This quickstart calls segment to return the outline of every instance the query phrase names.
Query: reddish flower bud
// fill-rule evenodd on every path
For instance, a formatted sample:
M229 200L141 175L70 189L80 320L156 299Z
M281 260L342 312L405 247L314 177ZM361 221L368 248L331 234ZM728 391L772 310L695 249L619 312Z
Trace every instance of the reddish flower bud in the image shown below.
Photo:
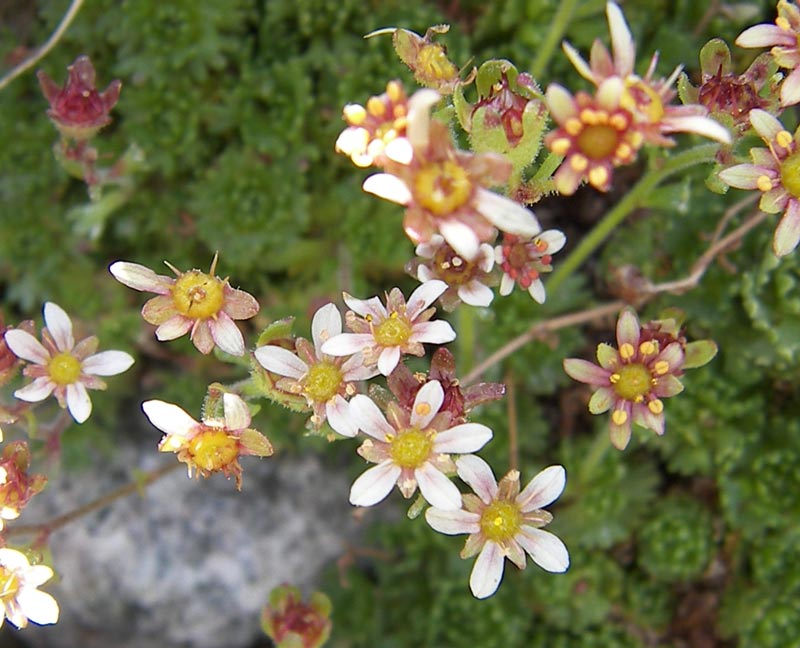
M319 648L326 642L330 634L332 625L330 618L332 606L327 596L320 592L315 592L311 595L309 603L303 603L299 589L287 585L281 585L270 592L269 603L262 612L262 629L275 643L278 648Z
M95 86L96 80L95 70L88 56L83 55L77 58L73 64L68 67L69 76L63 88L59 87L44 71L39 71L37 75L44 95L50 104L48 115L64 137L82 141L90 139L104 126L111 122L110 111L118 101L121 88L121 80L112 81L102 93L98 92Z
M6 446L0 458L0 530L2 530L5 520L11 520L16 519L32 497L43 489L47 481L46 476L39 474L32 475L27 472L30 464L30 453L27 443L23 441L15 441Z

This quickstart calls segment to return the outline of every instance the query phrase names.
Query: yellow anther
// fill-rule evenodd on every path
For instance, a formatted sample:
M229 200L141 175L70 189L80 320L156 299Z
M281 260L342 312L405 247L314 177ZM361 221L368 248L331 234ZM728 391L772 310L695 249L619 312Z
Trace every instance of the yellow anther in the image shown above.
M591 185L597 188L603 188L608 183L609 177L608 170L604 167L595 167L589 171L588 178Z
M775 20L775 24L781 29L785 31L791 31L791 24L784 16L780 16Z
M389 81L387 85L386 91L387 95L391 101L396 103L400 101L403 97L403 87L401 83L397 81Z
M573 117L567 120L564 125L564 129L566 130L569 135L574 136L581 132L584 128L584 124L578 119Z
M767 175L762 175L757 178L756 183L757 188L762 192L766 192L770 191L773 187L772 181Z
M789 148L793 141L793 136L787 131L782 129L776 136L776 141L781 147L785 148Z
M386 106L381 100L376 97L371 97L367 102L367 111L372 115L377 117L381 117L385 115L386 111Z
M650 412L654 414L661 414L664 409L663 402L658 399L654 399L649 402L647 406Z
M343 114L345 121L352 125L359 126L365 121L367 114L363 106L356 104L347 104L343 110Z
M588 160L584 155L576 154L570 157L570 165L573 170L580 173L584 171L588 168Z
M453 257L452 262L453 267L457 268L463 265L463 260L459 257Z
M670 366L668 362L664 360L659 361L654 364L654 369L657 375L664 375L669 372Z
M634 132L629 138L632 146L637 149L642 146L644 140L644 136L639 132Z
M623 359L627 360L633 357L635 353L634 347L629 343L624 343L620 346L619 351L620 355Z
M614 128L620 131L626 131L629 125L629 120L623 115L618 112L610 117L609 122Z
M581 111L579 116L581 121L585 124L592 125L596 125L599 121L599 114L594 110L586 108Z
M652 341L645 341L640 344L639 349L641 354L646 355L651 355L657 353L658 349L657 345Z
M568 138L556 138L550 145L550 150L557 155L565 155L569 150L571 146L571 140Z
M628 419L627 411L622 410L613 410L611 417L613 422L617 425L622 425L626 423Z
M430 404L422 402L424 403L418 403L415 407L415 413L420 416L426 416L431 412L431 408Z
M626 161L631 159L633 155L633 150L629 144L622 142L617 148L615 152L615 156L622 161Z
M609 382L612 384L617 384L619 381L621 377L619 373L614 373L609 376Z

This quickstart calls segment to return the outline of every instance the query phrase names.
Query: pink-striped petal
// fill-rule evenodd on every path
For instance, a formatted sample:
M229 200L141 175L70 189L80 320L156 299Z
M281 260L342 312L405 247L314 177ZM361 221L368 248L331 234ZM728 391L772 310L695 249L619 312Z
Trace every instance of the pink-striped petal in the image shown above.
M470 588L474 596L479 599L484 599L495 593L502 579L504 568L504 555L499 545L491 541L487 541L477 558L473 567L470 578Z
M727 185L736 188L748 190L753 190L758 189L758 179L763 175L765 170L763 167L750 164L740 164L725 169L718 173L718 177Z
M547 571L560 574L568 569L570 562L567 548L559 538L550 532L524 525L515 538L523 548L538 565Z
M609 371L598 366L586 360L574 358L568 358L563 361L563 367L566 374L575 380L592 385L605 386L609 386Z
M778 134L785 129L782 124L775 116L768 112L761 109L752 109L749 114L750 121L753 127L767 144L771 144L776 138Z
M451 480L429 463L425 463L414 471L414 475L421 493L427 502L438 509L454 511L461 508L461 493Z
M207 324L210 330L211 336L214 342L222 351L235 356L240 356L244 355L245 349L244 340L241 332L231 318L224 311L220 311L217 315L216 319L208 319Z
M382 375L387 376L396 368L399 362L401 354L400 348L399 346L385 347L379 355L377 363L377 368Z
M593 394L589 401L588 408L591 414L601 414L609 410L617 399L617 397L612 387L599 387Z
M394 486L401 473L401 468L394 464L390 459L369 469L356 479L351 487L349 501L356 506L372 506L386 498Z
M444 392L439 381L433 380L427 382L418 390L411 410L410 423L412 427L425 428L438 413L444 400Z
M444 281L438 280L432 280L424 283L415 289L408 299L406 315L412 321L423 311L427 308L439 297L446 291L448 286Z
M386 434L396 434L396 430L391 426L375 403L365 395L357 394L351 400L349 404L349 410L351 419L358 428L366 434L380 441L386 441Z
M52 336L59 351L71 351L75 344L74 340L72 323L66 312L56 304L48 301L44 306L44 320L48 330Z
M379 371L375 365L365 366L363 356L360 352L350 357L342 364L341 368L343 379L348 382L366 380L378 375Z
M182 315L176 315L157 327L155 332L156 336L159 341L167 341L175 339L189 332L193 325L193 320L187 318Z
M134 362L134 358L127 353L121 351L111 350L98 353L85 359L82 364L82 372L91 375L107 376L116 375L122 373L131 367Z
M563 492L566 482L566 474L564 468L558 464L546 468L536 475L516 498L516 502L524 514L544 507L556 500Z
M797 199L790 199L788 206L775 231L773 241L773 249L776 256L781 257L793 251L797 246L800 239L800 201Z
M378 173L367 178L362 185L362 189L366 192L395 203L406 206L412 202L413 198L411 192L405 183L399 178L393 175L385 173Z
M330 400L326 404L326 414L329 425L334 431L343 436L352 438L358 434L358 426L351 416L349 404L342 396L337 394Z
M178 406L173 404L158 400L150 400L142 403L142 409L152 424L157 428L168 435L174 435L182 437L187 437L196 428L201 425L184 410Z
M242 290L226 285L224 289L224 299L223 312L227 314L231 319L238 320L253 318L258 312L260 307L256 299L248 293Z
M641 328L637 317L632 309L626 308L620 313L616 328L616 335L619 349L625 344L631 344L636 350L638 347Z
M309 369L308 365L295 354L288 350L274 345L266 345L255 349L254 354L259 364L267 370L280 375L295 379L300 379L307 373Z
M751 27L742 32L736 39L734 44L744 48L752 48L769 47L781 44L787 46L795 45L795 36L790 32L782 29L776 25L760 24Z
M332 302L323 306L317 310L312 320L312 338L318 355L321 351L322 344L329 339L342 333L342 320L341 315L337 307Z
M343 298L347 306L354 312L362 317L370 316L377 319L382 320L388 316L386 309L377 297L373 297L366 300L362 300L355 298L347 293L343 293Z
M525 237L531 237L541 232L541 226L533 213L522 205L510 199L485 189L477 189L477 209L486 219L501 231Z
M246 403L239 395L232 393L225 393L223 396L223 407L225 426L227 430L232 431L244 430L250 425L252 417L249 408Z
M486 461L474 455L466 455L459 458L456 462L457 471L460 478L472 488L476 495L486 504L490 504L496 496L498 491L498 486L491 468Z
M466 423L455 426L436 435L434 442L434 451L445 454L454 453L460 454L476 452L492 439L493 433L491 429L483 424L473 423Z
M92 409L91 401L85 386L79 382L66 385L66 397L67 407L74 420L79 424L85 422L90 416Z
M479 514L467 511L461 509L449 511L442 510L434 507L430 507L425 512L426 522L436 531L447 535L470 534L478 533L480 530L479 520L481 519Z
M784 107L788 107L800 103L800 67L796 67L784 80L781 86L781 91L780 95L781 99L781 105Z
M577 111L573 97L565 88L552 82L547 88L545 97L547 105L553 118L558 124L562 124L572 117L576 115Z
M133 263L121 261L117 261L109 266L109 270L114 277L121 283L136 290L156 293L165 295L169 293L173 284L175 283L175 279L167 276L157 274L152 270L141 265Z
M444 320L436 320L415 324L413 325L412 332L408 342L414 342L438 344L444 344L453 341L456 337L456 333L450 324Z
M376 345L373 335L366 333L342 333L330 339L322 345L321 351L325 354L335 356L348 356L365 350Z
M36 379L31 383L13 392L15 397L26 402L38 402L43 400L50 396L56 386L49 376L43 376Z
M25 331L18 329L11 329L5 333L5 340L8 347L18 358L41 365L47 365L51 358L49 351L34 337Z
M571 44L566 41L562 42L562 48L569 61L571 62L581 76L590 81L596 82L595 76L587 63L575 48Z
M614 2L607 2L606 11L611 39L614 63L618 75L625 78L632 74L635 60L635 51L634 42L623 14L619 7Z
M473 279L467 283L459 286L457 293L462 302L469 305L479 307L486 307L490 305L493 300L494 294L489 287L477 280Z

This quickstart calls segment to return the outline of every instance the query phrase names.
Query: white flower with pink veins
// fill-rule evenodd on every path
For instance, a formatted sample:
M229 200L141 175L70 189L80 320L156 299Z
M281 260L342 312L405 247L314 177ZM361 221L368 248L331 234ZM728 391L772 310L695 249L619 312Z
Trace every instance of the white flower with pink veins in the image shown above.
M99 341L94 335L76 344L74 340L72 322L64 310L54 303L49 302L43 307L45 326L42 332L42 343L25 331L18 329L8 330L5 335L6 344L16 356L31 363L25 367L23 375L34 378L33 382L13 392L16 398L29 402L41 401L54 394L62 408L67 407L76 423L83 423L91 415L92 405L87 389L105 389L107 384L98 376L110 376L125 372L134 362L134 358L122 351L107 351L95 353Z
M389 403L386 417L371 399L363 395L357 395L350 401L350 412L355 424L369 437L358 450L359 454L376 466L370 468L352 483L349 502L357 506L371 506L383 500L396 484L404 497L410 498L418 487L425 500L442 510L455 510L461 506L461 494L446 474L454 472L455 468L450 455L477 452L492 438L492 430L483 424L471 423L450 426L452 415L446 410L440 411L444 400L444 391L440 383L434 380L424 384L418 391L410 411L401 407L397 402Z
M344 300L351 309L346 316L346 322L352 333L344 333L334 336L321 346L322 353L333 356L347 356L362 352L365 366L376 366L382 375L388 376L397 365L403 353L422 357L424 353L423 343L442 344L455 340L456 334L450 324L444 320L430 321L436 308L428 308L447 288L447 284L438 280L424 282L412 293L407 303L399 288L395 288L387 295L385 307L376 296L366 300L358 300L345 292Z

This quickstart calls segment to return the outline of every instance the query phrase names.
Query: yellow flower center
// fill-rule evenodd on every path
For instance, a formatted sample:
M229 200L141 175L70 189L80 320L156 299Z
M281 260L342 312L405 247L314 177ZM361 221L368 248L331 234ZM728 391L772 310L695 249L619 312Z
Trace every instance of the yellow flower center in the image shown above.
M482 513L479 524L483 535L489 540L500 543L512 539L519 532L522 522L522 517L518 507L514 502L498 500L491 503Z
M0 566L0 602L6 604L14 600L18 592L20 583L16 573L4 567Z
M48 373L52 381L58 385L63 386L73 384L78 381L81 373L81 362L74 356L70 353L65 351L54 356L48 363Z
M223 429L207 428L203 432L191 439L188 445L188 449L194 464L199 468L209 471L220 470L235 461L239 453L238 440L230 436Z
M399 432L399 435L390 440L390 455L395 464L404 468L416 468L422 465L429 457L433 447L433 440L431 435L424 432L418 428L409 428Z
M396 312L392 312L390 316L374 328L373 335L378 344L385 347L400 346L407 342L412 332L412 328L406 317L402 317Z
M641 402L645 396L650 392L652 385L652 377L650 372L647 367L639 363L623 365L618 371L610 376L610 379L617 395L623 399L632 402Z
M451 214L467 202L472 194L472 184L468 171L455 162L449 160L444 162L436 162L427 164L418 171L414 182L415 196L418 203L422 207L436 216L445 216Z
M793 197L800 198L800 151L786 158L780 165L780 170L781 184Z
M336 365L326 362L320 362L312 366L309 370L304 379L304 394L312 401L318 403L324 403L331 399L338 391L341 385L343 377L341 371Z
M608 158L615 152L619 141L619 131L609 124L587 125L576 138L576 142L582 153L591 159L596 160Z
M219 279L199 271L193 270L178 277L175 284L172 288L172 296L175 307L182 314L193 319L204 319L215 316L224 305L224 283Z

